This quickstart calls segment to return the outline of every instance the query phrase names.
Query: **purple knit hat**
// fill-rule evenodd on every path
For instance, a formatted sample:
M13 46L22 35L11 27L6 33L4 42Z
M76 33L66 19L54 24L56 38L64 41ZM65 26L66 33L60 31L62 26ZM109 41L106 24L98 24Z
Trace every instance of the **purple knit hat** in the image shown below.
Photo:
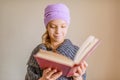
M51 20L60 19L65 20L68 25L70 24L70 15L68 7L65 5L60 3L58 4L53 4L49 5L45 8L44 19L44 23L46 27L47 25Z

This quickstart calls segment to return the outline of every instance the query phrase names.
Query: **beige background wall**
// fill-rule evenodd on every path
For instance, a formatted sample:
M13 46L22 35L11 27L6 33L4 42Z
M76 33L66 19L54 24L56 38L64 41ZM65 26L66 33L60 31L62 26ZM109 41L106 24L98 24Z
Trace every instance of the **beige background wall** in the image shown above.
M118 0L65 0L22 0L0 0L0 80L24 80L24 78L26 71L26 64L31 52L36 45L38 45L41 41L41 36L44 32L45 30L43 22L43 11L46 5L50 3L56 3L61 2L66 4L70 8L71 16L72 19L67 38L71 38L72 42L79 46L84 41L87 36L92 34L101 39L101 44L96 50L93 55L89 57L87 61L89 65L88 69L87 70L87 80L120 80L120 49L120 1Z

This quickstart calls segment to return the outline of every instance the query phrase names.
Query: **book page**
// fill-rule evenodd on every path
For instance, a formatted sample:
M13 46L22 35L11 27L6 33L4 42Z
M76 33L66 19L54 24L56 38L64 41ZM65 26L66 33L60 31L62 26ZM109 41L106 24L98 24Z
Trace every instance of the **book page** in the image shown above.
M99 39L98 39L93 36L89 36L87 40L83 43L82 47L83 48L79 50L74 60L75 63L78 64L80 63L80 61L88 57L94 49L95 49L99 42Z
M88 57L85 55L90 54L90 52L89 54L90 50L93 50L91 49L95 47L93 46L97 46L96 45L99 40L98 39L94 39L90 44L89 42L89 45L82 51L78 57L79 57L76 61L75 63L78 63L76 64L80 63L80 62L85 56Z
M35 55L41 58L53 61L59 63L67 65L72 67L74 64L73 60L72 60L69 58L65 56L64 56L61 54L50 51L41 50Z
M77 61L79 57L86 48L87 47L88 47L91 42L92 41L96 38L93 36L89 36L84 42L81 46L77 53L76 54L75 59L74 57L74 62L76 62L76 59Z

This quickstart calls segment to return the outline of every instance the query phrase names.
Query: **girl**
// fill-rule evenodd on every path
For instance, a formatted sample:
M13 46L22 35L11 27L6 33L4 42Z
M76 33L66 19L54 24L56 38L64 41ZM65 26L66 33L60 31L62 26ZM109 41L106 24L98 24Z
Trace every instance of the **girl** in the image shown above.
M35 54L41 49L49 51L57 51L61 53L61 54L70 58L73 60L75 55L79 48L79 47L73 44L72 43L69 39L65 39L66 34L69 27L70 21L70 17L69 10L67 6L63 4L53 4L49 5L45 8L44 21L46 29L46 32L43 34L42 39L42 43L37 46L33 51L27 64L28 65L27 69L27 73L25 79L26 80L86 80L86 74L85 72L88 65L85 61L81 62L79 66L77 66L77 67L73 75L73 76L70 77L62 76L62 72L59 72L55 69L48 68L43 70L40 68L35 59L33 56Z

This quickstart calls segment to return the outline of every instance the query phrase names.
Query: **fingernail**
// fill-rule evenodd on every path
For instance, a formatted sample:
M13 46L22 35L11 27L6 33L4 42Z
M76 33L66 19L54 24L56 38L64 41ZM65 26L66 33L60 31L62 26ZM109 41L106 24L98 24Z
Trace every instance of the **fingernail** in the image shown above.
M62 74L62 71L58 72L61 74Z
M57 72L56 68L55 70L54 68L54 72Z

